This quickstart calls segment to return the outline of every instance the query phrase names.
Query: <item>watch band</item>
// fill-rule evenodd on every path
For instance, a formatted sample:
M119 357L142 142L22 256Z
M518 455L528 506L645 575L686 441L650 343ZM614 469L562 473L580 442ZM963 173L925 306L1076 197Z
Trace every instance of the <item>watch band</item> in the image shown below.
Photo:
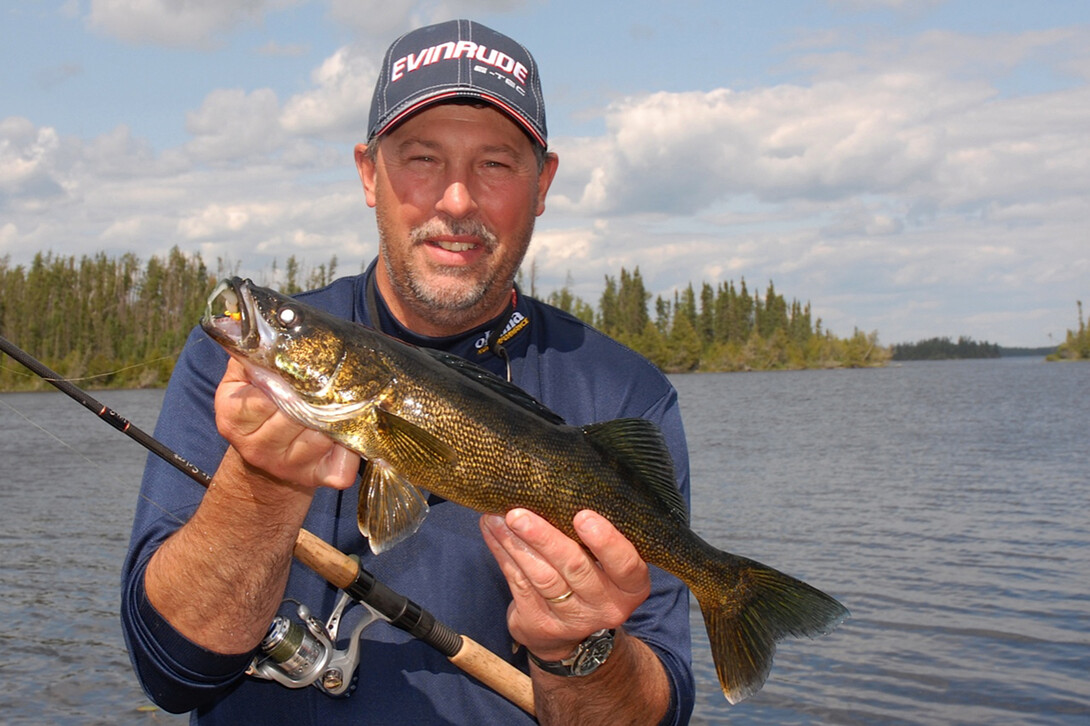
M528 651L528 657L537 667L551 674L566 677L580 677L590 675L606 662L613 649L615 634L615 629L602 629L592 634L579 644L568 657L558 661L544 661Z

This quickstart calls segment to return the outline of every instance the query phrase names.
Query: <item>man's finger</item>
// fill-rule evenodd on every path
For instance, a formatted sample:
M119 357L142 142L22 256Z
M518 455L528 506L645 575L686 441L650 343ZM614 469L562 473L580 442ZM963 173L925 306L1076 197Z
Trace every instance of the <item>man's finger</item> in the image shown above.
M599 566L613 585L622 591L635 596L648 594L650 589L650 580L648 568L633 544L605 518L589 509L578 513L572 522L579 537L596 558Z

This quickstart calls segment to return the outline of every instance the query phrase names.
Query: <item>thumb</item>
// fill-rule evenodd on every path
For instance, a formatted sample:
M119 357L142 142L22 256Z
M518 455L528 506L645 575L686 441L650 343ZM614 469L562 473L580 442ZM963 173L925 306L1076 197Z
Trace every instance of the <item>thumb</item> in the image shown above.
M354 482L360 466L361 456L338 444L333 444L329 450L318 463L315 469L315 477L321 485L343 490L349 488Z

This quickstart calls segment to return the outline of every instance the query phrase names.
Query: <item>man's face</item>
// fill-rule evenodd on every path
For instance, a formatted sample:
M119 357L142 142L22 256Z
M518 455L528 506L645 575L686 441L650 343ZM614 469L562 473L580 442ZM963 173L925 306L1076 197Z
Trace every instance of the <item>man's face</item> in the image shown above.
M408 328L428 336L459 333L489 320L501 311L509 298L512 281L529 245L536 216L543 212L546 193L557 168L556 156L550 154L540 172L531 142L515 123L500 111L488 105L440 104L418 112L381 137L376 161L372 164L363 146L357 147L356 158L368 203L376 209L383 263L377 269L377 282L392 312Z

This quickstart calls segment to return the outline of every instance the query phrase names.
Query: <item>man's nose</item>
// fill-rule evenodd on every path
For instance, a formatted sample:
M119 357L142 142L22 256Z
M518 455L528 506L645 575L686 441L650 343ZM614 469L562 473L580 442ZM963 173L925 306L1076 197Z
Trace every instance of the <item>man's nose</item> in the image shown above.
M442 196L436 206L437 210L455 219L467 217L477 210L477 205L469 188L463 180L452 180L447 185Z

